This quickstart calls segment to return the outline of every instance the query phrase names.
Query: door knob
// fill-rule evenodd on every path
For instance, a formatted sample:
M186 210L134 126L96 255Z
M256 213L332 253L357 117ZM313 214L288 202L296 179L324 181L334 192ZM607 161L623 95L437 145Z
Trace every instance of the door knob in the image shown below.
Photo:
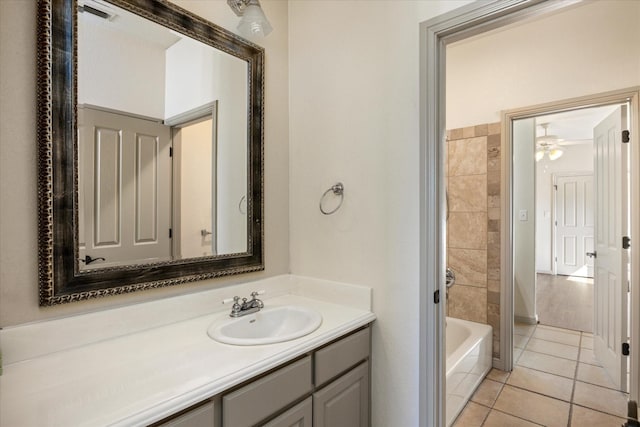
M597 254L594 250L594 252L586 252L586 256L590 257L591 258L597 258Z

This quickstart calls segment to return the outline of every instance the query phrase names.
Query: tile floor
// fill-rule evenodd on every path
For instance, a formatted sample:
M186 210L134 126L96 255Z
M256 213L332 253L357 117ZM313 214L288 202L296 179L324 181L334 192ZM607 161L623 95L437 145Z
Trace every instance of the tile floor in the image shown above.
M514 427L525 426L574 427L619 427L626 421L627 395L617 390L607 375L594 358L593 351L593 339L592 334L542 325L516 325L514 337L514 370L510 373L493 369L480 385L455 422L453 427Z

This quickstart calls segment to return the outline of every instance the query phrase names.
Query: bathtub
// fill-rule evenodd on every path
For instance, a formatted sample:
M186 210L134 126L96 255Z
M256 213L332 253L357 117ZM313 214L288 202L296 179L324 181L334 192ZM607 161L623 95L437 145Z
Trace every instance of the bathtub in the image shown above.
M492 367L492 327L488 325L447 317L446 332L446 414L447 426L451 425L463 408L477 387Z

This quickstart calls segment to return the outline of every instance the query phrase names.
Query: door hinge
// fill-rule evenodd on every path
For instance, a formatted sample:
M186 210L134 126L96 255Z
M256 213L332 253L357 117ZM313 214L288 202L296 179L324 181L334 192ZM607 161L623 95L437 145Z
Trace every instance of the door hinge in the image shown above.
M631 355L630 354L630 347L629 343L622 343L622 355L627 356Z
M557 185L553 185L555 191L556 190L557 191L558 190L558 186Z
M434 303L437 304L440 302L440 290L436 290L434 293Z
M172 157L173 157L173 147L169 147L169 156Z
M170 228L169 231L169 238L172 238L172 228Z
M622 239L622 248L625 249L629 249L631 244L631 240L629 236L623 236Z
M630 134L629 130L623 130L622 133L622 142L625 143L629 143L630 141Z

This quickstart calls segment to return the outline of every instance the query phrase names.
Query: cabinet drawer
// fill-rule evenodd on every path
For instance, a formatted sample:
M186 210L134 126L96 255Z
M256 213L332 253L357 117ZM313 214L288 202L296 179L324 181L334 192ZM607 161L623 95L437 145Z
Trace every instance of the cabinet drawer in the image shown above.
M288 404L308 393L312 390L312 379L311 356L306 357L245 386L223 397L223 426L241 427L254 425L263 419L275 413Z
M315 353L315 385L319 386L355 365L369 356L370 348L370 327L363 330L334 343L320 350Z

